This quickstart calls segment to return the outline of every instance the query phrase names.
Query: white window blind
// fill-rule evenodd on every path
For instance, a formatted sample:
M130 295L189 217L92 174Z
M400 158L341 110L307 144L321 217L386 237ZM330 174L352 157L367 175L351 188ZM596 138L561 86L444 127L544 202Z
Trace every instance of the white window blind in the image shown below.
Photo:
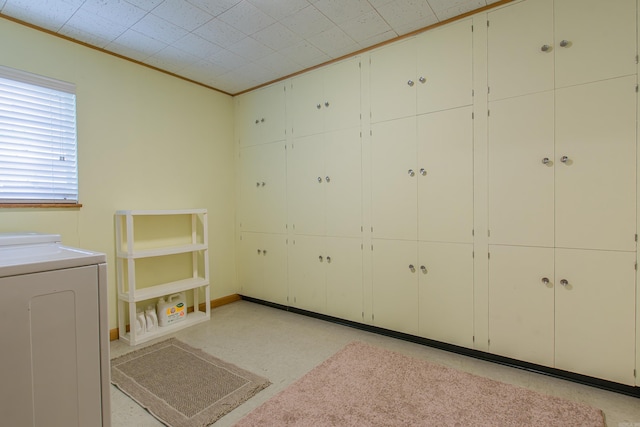
M9 68L0 66L0 203L78 203L76 116L76 106L75 85Z

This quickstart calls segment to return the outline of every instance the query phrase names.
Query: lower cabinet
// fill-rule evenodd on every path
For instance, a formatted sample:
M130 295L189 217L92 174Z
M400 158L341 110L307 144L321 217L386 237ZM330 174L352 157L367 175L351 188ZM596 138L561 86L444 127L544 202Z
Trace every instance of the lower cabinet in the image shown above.
M473 347L473 249L471 244L442 243L375 239L373 245L373 323L377 326L465 347Z
M242 290L242 295L266 301L284 305L288 304L287 259L287 249L286 235L261 233L241 233L239 249L241 267L238 276L240 286Z
M635 384L635 252L626 252L491 245L490 249L489 274L489 350L493 353L517 359L629 385Z
M363 322L363 301L362 242L359 238L325 237L307 236L299 235L291 240L289 247L289 280L292 298L289 304L298 308L357 322Z

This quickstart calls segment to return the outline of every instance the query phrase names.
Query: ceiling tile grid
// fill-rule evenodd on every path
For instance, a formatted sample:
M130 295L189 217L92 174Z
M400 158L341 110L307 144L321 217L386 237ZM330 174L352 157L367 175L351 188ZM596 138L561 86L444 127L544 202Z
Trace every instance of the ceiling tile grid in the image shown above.
M0 0L0 14L149 65L231 94L235 94L361 50L496 2L501 0Z

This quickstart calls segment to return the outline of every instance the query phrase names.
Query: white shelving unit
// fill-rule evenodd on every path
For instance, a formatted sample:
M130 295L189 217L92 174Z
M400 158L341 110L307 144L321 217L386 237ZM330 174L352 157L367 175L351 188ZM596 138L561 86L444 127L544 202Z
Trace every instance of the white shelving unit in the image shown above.
M210 319L210 298L208 248L207 209L189 209L187 210L120 210L115 213L115 220L117 269L119 338L133 346ZM134 326L138 303L145 301L154 306L159 298L185 291L193 291L193 311L188 314L185 320L159 328L154 331L137 334ZM191 253L192 267L192 275L176 281L148 285L137 287L136 262L143 259L172 256ZM160 216L188 216L191 222L190 235L178 235L174 232L165 234L162 230L155 230L151 233L143 225L145 220L151 221ZM204 311L200 309L200 291L204 293ZM146 231L137 235L134 231L134 224ZM131 330L127 331L127 319L131 325Z

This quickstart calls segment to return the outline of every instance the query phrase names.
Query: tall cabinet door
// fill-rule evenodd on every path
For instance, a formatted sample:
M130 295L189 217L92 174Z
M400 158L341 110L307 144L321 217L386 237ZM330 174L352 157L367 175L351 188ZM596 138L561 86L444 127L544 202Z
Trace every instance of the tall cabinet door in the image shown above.
M416 39L410 39L372 52L370 56L370 82L371 122L377 122L415 115L416 109Z
M239 134L240 143L243 147L282 140L285 138L285 130L286 126L285 117L285 98L284 85L280 83L256 90L239 96L236 101L236 118Z
M325 195L327 186L325 172L325 154L324 139L323 134L319 134L295 139L287 153L288 166L287 170L289 183L288 189L290 196L289 202L290 216L294 232L298 234L325 235Z
M419 247L419 256L420 264L416 273L419 277L419 334L424 337L469 348L473 347L474 324L473 319L473 247L469 244L441 243L432 243L420 242Z
M549 367L554 367L554 248L525 247L490 245L489 271L489 352Z
M552 247L554 243L554 96L553 91L548 91L489 103L490 115L488 121L488 215L490 235L490 242L496 244L543 246Z
M279 304L287 304L288 291L287 274L287 254L286 235L258 233L241 233L240 248L239 255L242 266L239 270L239 280L243 295Z
M324 314L326 310L326 291L325 280L326 257L324 245L324 238L320 237L304 236L296 236L289 246L289 278L291 291L293 298L292 305L298 308Z
M245 148L240 150L240 159L242 174L240 201L240 227L242 231L281 233L286 232L286 158L284 142L265 144Z
M630 385L634 385L635 349L635 252L627 252L556 249L556 336L555 340L557 368L592 376Z
M360 125L361 105L361 100L360 57L351 59L333 64L323 69L324 91L324 97L322 100L322 106L324 110L324 131L338 130Z
M632 74L636 74L636 22L637 16L635 0L617 0L613 2L604 2L596 0L555 0L555 11L554 15L555 27L555 83L557 88ZM578 20L575 12L580 11Z
M292 79L291 96L292 102L293 136L298 137L320 133L324 129L323 82L322 70L316 70L296 77Z
M324 181L325 192L326 234L330 236L360 237L362 233L362 159L360 128L356 127L338 131L328 132L324 135L325 158Z
M472 72L473 68L472 35L471 20L463 20L458 22L426 32L421 36L417 38L417 70L418 80L416 84L417 90L417 114L448 109L472 104Z
M465 107L422 115L417 117L418 137L418 170L416 175L418 183L418 224L419 240L472 243L473 215L473 136L472 107Z
M326 298L327 302L326 311L328 315L357 322L363 322L363 257L362 240L357 238L341 238L330 237L325 238L326 270Z
M556 247L586 248L635 251L636 215L636 77L632 76L556 90Z
M416 117L411 117L376 124L372 126L372 212L373 234L375 238L405 239L409 240L417 238L417 180L419 176L416 166Z
M419 317L418 282L419 266L417 262L417 241L374 240L373 247L373 322L375 326L415 335L419 334Z

